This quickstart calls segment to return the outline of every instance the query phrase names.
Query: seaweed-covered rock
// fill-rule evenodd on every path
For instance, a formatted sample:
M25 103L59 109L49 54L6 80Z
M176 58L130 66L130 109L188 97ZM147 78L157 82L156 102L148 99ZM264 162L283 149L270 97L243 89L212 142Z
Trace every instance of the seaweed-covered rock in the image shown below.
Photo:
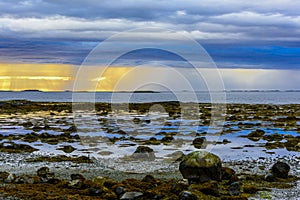
M38 151L38 149L34 148L29 145L25 144L19 144L12 142L2 142L4 143L0 143L0 151L10 153L14 153L31 152L29 153L36 151Z
M191 153L184 157L180 164L179 169L183 177L187 179L190 183L193 182L198 183L205 182L213 180L220 181L221 179L221 168L222 166L221 159L216 155L206 151L196 151Z
M83 180L84 182L85 178L83 175L79 174L72 174L70 176L72 181L73 180Z
M235 174L235 171L232 169L228 167L222 167L221 171L222 169L222 180L230 180L232 176L236 175Z
M204 194L212 196L219 197L221 193L221 191L219 183L216 181L211 181L207 182L199 184L194 184L190 185L190 188L196 190L196 191L200 191Z
M6 172L0 172L0 181L3 182L9 177L10 173Z
M62 147L57 149L57 150L61 150L65 152L66 153L71 153L75 150L77 149L70 145L66 145Z
M281 178L288 178L288 174L290 169L290 166L286 163L278 161L278 162L273 165L271 169L272 174L276 177Z
M260 137L264 135L265 133L265 131L260 129L258 129L254 131L249 134L248 133L248 137Z
M48 174L50 171L51 170L47 167L42 167L37 170L37 174L38 176L42 176Z

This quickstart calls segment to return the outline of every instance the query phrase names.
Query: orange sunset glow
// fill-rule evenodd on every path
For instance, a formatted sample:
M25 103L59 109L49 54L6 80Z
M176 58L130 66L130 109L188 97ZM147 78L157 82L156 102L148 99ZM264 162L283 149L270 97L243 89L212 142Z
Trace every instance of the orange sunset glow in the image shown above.
M20 63L16 64L6 63L2 63L0 66L0 90L8 90L15 91L30 90L53 91L60 91L72 88L72 82L74 75L74 66L69 65L57 64L26 64Z
M0 90L5 91L9 90L10 91L36 90L45 91L56 91L73 90L73 86L78 68L78 67L72 65L60 64L34 64L14 63L16 64L8 63L2 63L0 66ZM90 74L85 74L85 81L90 82L94 82L96 86L96 91L114 91L114 88L119 79L125 74L130 71L132 67L115 67L107 68L104 72L101 77L97 77L100 75L99 70L103 69L103 67L89 67ZM88 91L95 89L82 86L81 90L86 90Z

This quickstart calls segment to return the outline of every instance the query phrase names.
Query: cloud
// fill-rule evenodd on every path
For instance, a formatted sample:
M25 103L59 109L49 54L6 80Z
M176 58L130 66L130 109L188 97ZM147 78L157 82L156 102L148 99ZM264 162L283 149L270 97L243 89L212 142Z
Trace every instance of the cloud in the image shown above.
M196 0L183 1L179 0L161 0L157 1L139 0L120 0L116 1L78 0L71 1L59 0L1 0L0 5L0 39L1 43L0 54L0 59L17 62L36 62L65 63L80 64L89 52L96 46L98 42L122 31L139 28L157 27L167 29L172 31L158 34L149 33L148 38L163 39L171 37L171 32L183 34L196 40L205 47L220 68L275 68L280 69L287 68L291 69L300 68L299 48L300 40L300 16L299 11L300 1L294 0L272 0L263 1L256 0L244 2L239 0L204 0L200 2ZM124 63L133 64L128 58ZM173 62L171 66L175 66L179 63ZM136 39L142 36L136 33ZM153 58L152 62L157 62L157 59ZM161 60L168 60L168 57Z
M259 41L264 40L279 41L299 41L299 31L300 19L298 9L300 6L300 1L287 0L267 1L262 2L257 0L248 2L243 2L236 0L227 1L213 0L208 0L200 1L192 0L185 2L179 0L165 1L167 0L153 1L139 0L141 1L127 0L112 1L104 0L100 2L95 0L79 1L81 0L67 1L59 0L55 1L43 0L39 0L13 1L5 0L0 3L0 33L8 35L14 34L20 36L53 38L57 37L74 38L89 38L104 39L110 35L122 31L137 28L144 28L152 26L171 29L175 31L181 32L185 31L188 35L196 39L206 41L219 41L226 40L232 42L245 41Z

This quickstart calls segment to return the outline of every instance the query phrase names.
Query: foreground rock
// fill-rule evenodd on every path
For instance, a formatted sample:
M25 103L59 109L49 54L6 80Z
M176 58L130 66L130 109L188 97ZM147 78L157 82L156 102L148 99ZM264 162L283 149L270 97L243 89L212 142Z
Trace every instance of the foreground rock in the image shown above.
M179 169L181 173L184 178L188 179L189 183L195 182L196 183L201 183L213 180L220 181L221 179L221 169L222 167L221 160L217 155L204 151L196 151L191 153L184 157L180 164Z
M271 171L274 176L274 177L281 178L288 178L288 174L290 170L290 166L286 163L278 161L277 163L276 163L272 166Z

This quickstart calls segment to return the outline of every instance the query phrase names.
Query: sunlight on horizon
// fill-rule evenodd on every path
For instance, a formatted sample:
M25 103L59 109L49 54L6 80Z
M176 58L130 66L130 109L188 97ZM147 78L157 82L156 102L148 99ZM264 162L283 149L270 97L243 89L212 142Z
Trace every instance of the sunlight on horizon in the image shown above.
M171 68L147 66L149 67L112 66L107 68L96 66L90 66L82 78L83 82L91 83L92 87L82 84L77 91L124 91L136 89L149 90L160 90L157 87L141 85L146 81L154 83L157 82L183 90L187 89L182 83L187 80L196 86L196 90L206 90L205 82L199 80L199 76L195 76L190 68ZM0 63L0 90L5 91L39 90L42 91L60 91L73 90L74 84L79 67L74 65L62 64L45 64L11 63ZM294 87L300 84L300 74L298 70L284 70L262 69L242 69L238 68L230 69L222 69L218 69L221 75L227 90L234 89L300 89ZM200 69L207 75L218 72L211 69ZM186 80L177 74L187 75Z

